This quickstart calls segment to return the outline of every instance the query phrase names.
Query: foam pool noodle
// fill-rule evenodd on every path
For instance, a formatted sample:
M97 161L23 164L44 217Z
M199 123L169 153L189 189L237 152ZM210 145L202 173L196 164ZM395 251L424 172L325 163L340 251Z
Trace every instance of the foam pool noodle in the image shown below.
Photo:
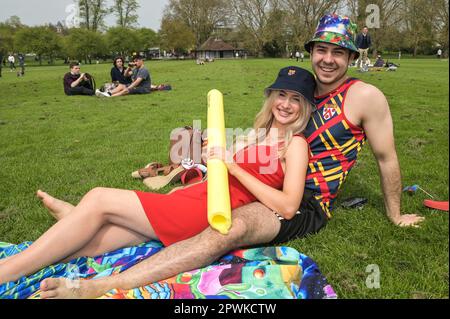
M229 190L228 171L224 161L217 159L211 159L207 161L208 175L207 203L208 209L208 221L212 228L224 235L228 234L231 224L231 206ZM225 121L224 117L223 94L217 90L213 90L208 93L208 149L216 147L226 148Z

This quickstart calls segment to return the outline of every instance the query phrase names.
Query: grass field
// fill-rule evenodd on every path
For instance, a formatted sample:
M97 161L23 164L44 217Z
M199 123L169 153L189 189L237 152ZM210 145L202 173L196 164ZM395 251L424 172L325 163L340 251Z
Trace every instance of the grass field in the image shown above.
M264 60L219 61L200 67L191 61L147 62L155 83L170 83L175 90L150 95L111 99L98 99L94 97L66 97L63 93L61 79L67 68L58 66L30 68L24 78L18 78L6 68L0 81L0 241L16 243L35 239L54 223L34 194L39 188L74 204L89 190L97 186L131 189L147 190L144 185L129 176L132 171L151 161L167 161L169 133L175 128L200 120L206 125L206 94L212 87L224 92L227 127L250 128L263 99L263 89L273 81L279 68L296 62L282 59ZM339 196L339 202L348 197L360 195L369 199L368 205L361 211L348 211L338 208L327 228L317 235L288 244L315 260L341 298L448 298L449 284L449 229L448 214L423 208L422 202L427 196L422 193L402 198L403 212L425 215L426 220L420 229L403 229L393 226L385 216L376 164L367 145ZM449 61L404 59L398 72L366 73L361 75L352 69L349 73L379 87L388 97L395 124L395 134L404 185L418 184L439 199L448 201L449 101ZM369 289L366 285L368 265L378 265L381 273L381 289ZM95 75L97 84L108 81L110 65L93 65L81 69ZM302 66L309 68L309 61Z

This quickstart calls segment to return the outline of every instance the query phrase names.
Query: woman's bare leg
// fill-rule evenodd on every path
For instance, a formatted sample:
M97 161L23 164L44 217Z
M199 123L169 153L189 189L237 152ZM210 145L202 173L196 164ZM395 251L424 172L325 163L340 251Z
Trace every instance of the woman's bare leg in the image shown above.
M149 240L149 239L131 230L112 224L106 224L101 229L89 243L79 251L61 262L68 262L80 257L94 257L125 247L129 247L138 245ZM42 201L44 205L57 220L59 220L69 215L75 207L69 203L56 198L40 190L36 194ZM123 246L118 246L115 242L115 238L122 238L122 242ZM0 260L0 264L4 262L4 260Z
M44 206L48 209L51 214L56 220L60 220L66 216L71 213L71 212L75 207L75 206L69 203L56 198L40 190L38 190L36 194L38 198L40 198Z
M111 224L109 224L102 227L101 229L87 245L72 255L64 259L61 263L66 263L81 257L95 257L123 248L136 246L151 240L152 239L131 230ZM116 240L120 237L120 241Z
M26 250L0 265L0 284L11 281L15 281L21 277L35 272L44 267L59 261L78 252L90 242L105 224L113 224L132 231L150 239L158 239L146 216L138 197L135 192L101 188L97 188L88 193L71 213L52 227L31 246ZM119 247L127 244L129 239L124 243L123 238L114 238L114 245Z

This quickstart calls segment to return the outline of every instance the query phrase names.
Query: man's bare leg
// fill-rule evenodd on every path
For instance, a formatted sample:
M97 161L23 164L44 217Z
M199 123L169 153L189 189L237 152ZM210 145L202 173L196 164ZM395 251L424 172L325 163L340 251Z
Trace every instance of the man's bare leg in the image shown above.
M233 211L233 225L229 234L225 236L209 228L192 238L174 244L118 275L102 279L79 282L79 289L72 289L73 285L68 286L66 279L46 279L41 283L42 298L98 298L114 288L127 290L153 283L172 277L180 273L204 267L210 264L228 252L237 248L267 243L273 240L279 232L280 222L274 213L259 203L253 203Z

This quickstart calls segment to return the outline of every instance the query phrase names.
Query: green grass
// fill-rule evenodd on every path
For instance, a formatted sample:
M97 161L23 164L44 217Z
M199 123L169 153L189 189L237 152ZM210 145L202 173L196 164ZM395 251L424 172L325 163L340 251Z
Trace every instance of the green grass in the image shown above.
M155 83L170 83L175 90L148 95L104 100L90 97L67 97L63 95L61 79L67 67L54 67L30 68L24 78L18 78L4 69L0 87L0 241L16 243L35 239L54 223L34 195L39 188L74 204L91 188L99 186L146 190L145 185L129 177L132 171L151 161L167 161L169 132L173 129L188 124L197 119L206 124L206 93L214 87L225 93L226 122L228 127L249 128L263 100L263 89L273 81L279 68L296 62L282 59L261 60L218 61L204 66L197 66L193 61L147 62ZM449 280L448 213L429 210L422 206L424 193L403 197L402 204L404 213L418 213L427 217L421 229L403 229L393 226L385 216L376 163L367 145L341 193L340 200L353 196L362 196L370 199L368 204L362 211L348 211L338 208L327 228L317 235L290 242L290 246L313 258L341 298L448 298ZM395 124L395 133L404 185L418 184L442 200L448 200L448 134L449 122L448 61L403 59L398 72L391 72L359 74L352 69L349 74L359 77L383 90L389 100ZM381 273L381 289L366 288L366 267L372 264L379 265ZM97 84L108 80L109 65L87 65L84 70L96 76ZM303 66L309 67L309 63L304 61Z

